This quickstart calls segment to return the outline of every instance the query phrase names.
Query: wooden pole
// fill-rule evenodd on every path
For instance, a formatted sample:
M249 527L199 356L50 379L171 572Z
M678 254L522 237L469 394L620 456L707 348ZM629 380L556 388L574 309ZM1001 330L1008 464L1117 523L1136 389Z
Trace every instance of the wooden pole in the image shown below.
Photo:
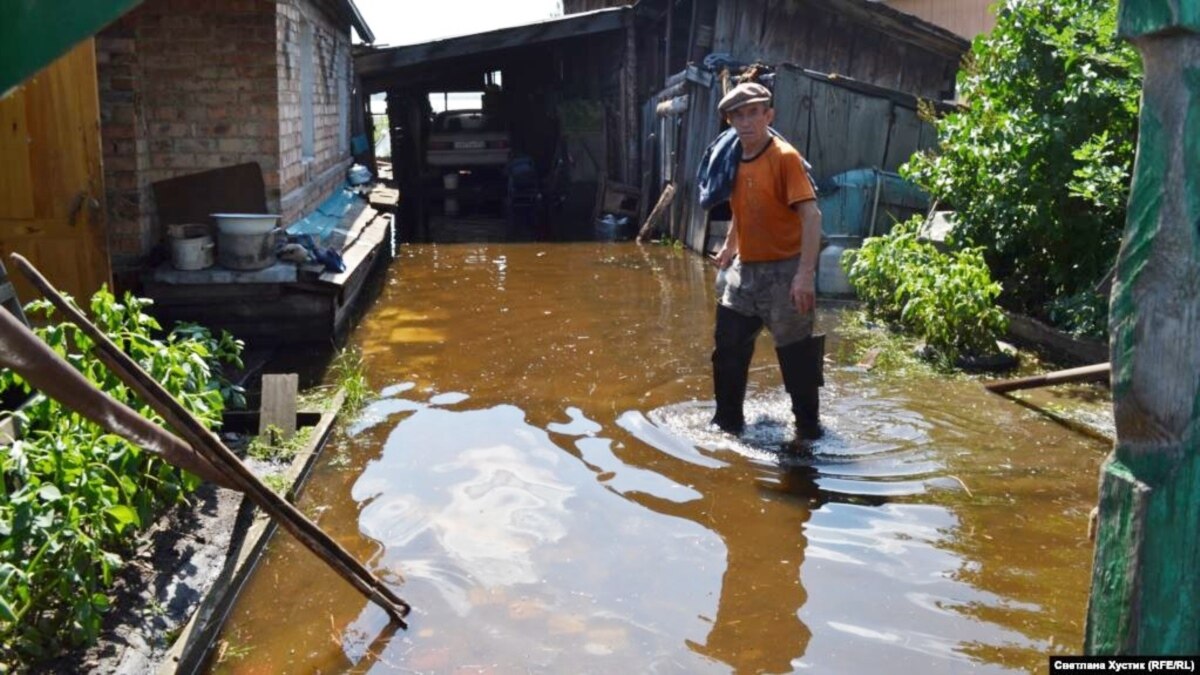
M1084 646L1088 654L1200 654L1200 499L1200 230L1200 3L1195 0L1121 0L1120 30L1142 53L1144 76L1138 149L1125 229L1111 300L1110 318L1116 446L1101 470L1097 536Z
M672 202L676 191L675 187L673 183L668 183L664 188L662 193L655 206L640 229L636 239L638 243L644 242L650 235L665 212Z
M1089 366L1052 372L1034 376L985 383L983 387L994 393L1000 393L1084 381L1104 381L1108 379L1111 370L1109 362Z
M621 182L632 184L638 175L637 169L640 163L639 153L640 145L639 140L638 91L637 50L635 12L631 9L625 12L625 54L622 63L622 89L624 97L622 103L622 142L624 162L621 168Z
M393 620L406 627L403 619L410 611L410 606L336 542L292 505L266 486L210 431L197 420L156 381L91 323L78 309L66 302L60 293L25 259L17 254L11 254L18 268L46 298L94 342L97 357L173 427L188 445L215 467L223 479L221 483L243 492L286 530L366 597L382 607Z

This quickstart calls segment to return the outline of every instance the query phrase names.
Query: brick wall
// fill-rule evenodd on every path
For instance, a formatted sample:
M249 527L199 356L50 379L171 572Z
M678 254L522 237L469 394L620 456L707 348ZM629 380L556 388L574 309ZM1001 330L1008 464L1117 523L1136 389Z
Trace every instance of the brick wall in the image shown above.
M340 138L349 111L338 112L339 99L350 70L348 26L341 29L310 0L148 0L97 35L102 132L114 273L139 268L163 236L154 218L150 182L253 160L262 167L269 210L283 215L288 224L325 198L342 179L349 154ZM312 25L314 37L314 154L308 161L300 152L299 37L301 18Z
M149 235L151 205L146 203L144 194L147 182L144 172L148 163L147 140L142 132L146 122L138 104L140 77L135 42L136 26L124 18L96 37L97 66L101 108L102 154L109 221L109 247L114 269L126 261L136 259L152 246Z
M310 211L342 182L350 159L347 142L349 119L350 39L348 30L341 28L312 0L279 0L277 16L278 66L279 74L278 103L280 134L280 206L286 223ZM312 87L311 108L313 133L312 154L306 156L303 145L304 108L301 95L303 31L310 31L312 50Z

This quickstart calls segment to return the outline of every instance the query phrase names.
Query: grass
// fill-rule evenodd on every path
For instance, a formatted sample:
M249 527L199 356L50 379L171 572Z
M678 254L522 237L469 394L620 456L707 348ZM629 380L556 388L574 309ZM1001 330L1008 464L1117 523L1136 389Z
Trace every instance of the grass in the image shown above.
M919 375L930 376L947 374L936 369L934 365L918 356L920 341L891 331L885 326L870 319L864 309L848 309L843 313L837 330L841 338L840 349L834 356L837 361L844 363L860 364L877 374L907 376Z
M267 487L277 494L284 495L292 488L292 482L283 473L273 473L264 477L262 481Z
M360 411L373 393L370 388L366 376L366 368L362 352L359 348L349 347L339 351L331 364L330 375L334 385L341 388L345 393L344 407L343 412L349 417Z
M246 452L247 456L259 460L277 462L290 460L303 448L307 445L311 437L313 427L303 427L297 430L290 439L283 439L283 430L273 425L269 425L264 434L257 436L250 442Z

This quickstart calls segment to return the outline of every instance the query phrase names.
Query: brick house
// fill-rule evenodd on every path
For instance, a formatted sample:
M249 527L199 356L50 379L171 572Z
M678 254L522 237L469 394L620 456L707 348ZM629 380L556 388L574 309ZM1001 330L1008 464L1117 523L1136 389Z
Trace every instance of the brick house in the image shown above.
M161 240L161 228L154 220L152 182L245 162L257 162L263 171L268 210L282 215L285 226L309 211L340 185L351 162L350 143L354 81L351 54L351 29L366 43L375 39L351 0L147 0L96 35L102 149L111 259L116 276L138 269Z

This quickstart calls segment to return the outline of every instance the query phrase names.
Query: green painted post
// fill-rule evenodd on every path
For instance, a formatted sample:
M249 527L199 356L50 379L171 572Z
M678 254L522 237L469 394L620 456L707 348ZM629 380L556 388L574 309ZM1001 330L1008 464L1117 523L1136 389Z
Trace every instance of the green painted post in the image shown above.
M79 42L91 36L141 2L143 0L20 0L16 2L4 2L0 20L0 97L69 50Z
M1200 0L1121 0L1119 31L1139 48L1145 67L1138 150L1125 234L1119 257L1110 313L1113 396L1118 440L1101 473L1099 517L1084 649L1089 654L1200 654Z

